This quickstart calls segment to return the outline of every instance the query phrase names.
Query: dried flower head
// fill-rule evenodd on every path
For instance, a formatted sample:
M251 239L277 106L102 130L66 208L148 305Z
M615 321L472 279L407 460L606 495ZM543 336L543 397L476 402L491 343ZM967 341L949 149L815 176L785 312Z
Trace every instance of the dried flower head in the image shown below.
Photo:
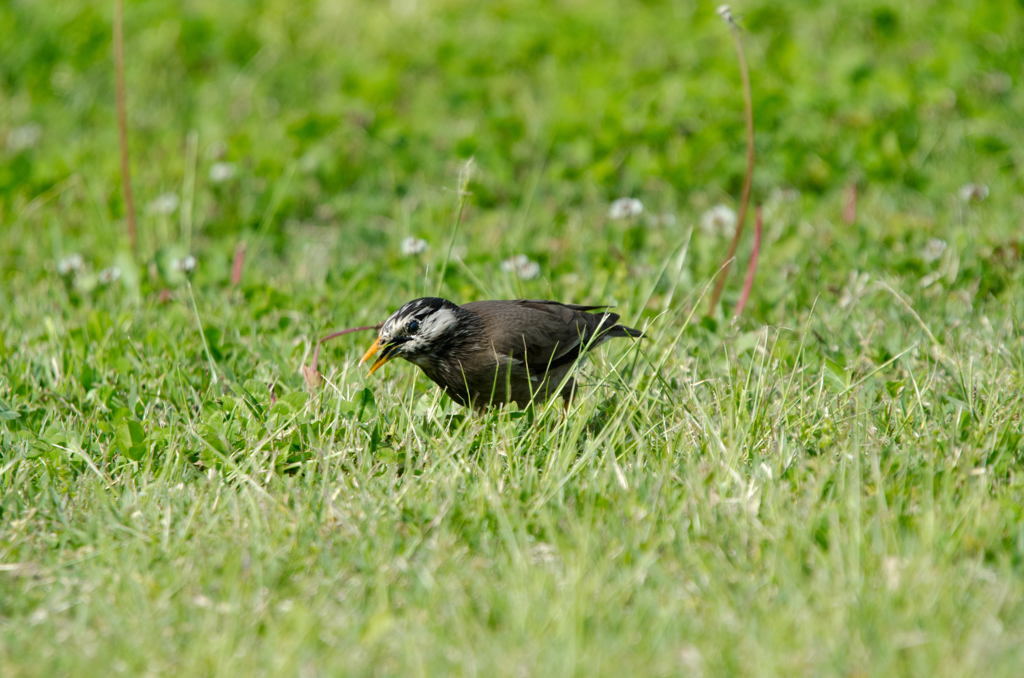
M301 370L303 377L308 389L311 391L317 391L322 386L323 378L320 372L315 367L311 367L303 364Z
M411 236L404 238L401 242L401 252L403 256L414 256L419 255L425 252L429 249L429 245L426 240Z
M526 255L520 254L504 260L501 264L502 271L508 273L514 273L520 280L529 280L537 277L540 273L540 268L539 264L531 260Z
M146 209L147 213L153 214L168 215L174 213L177 209L180 201L178 195L172 192L168 192L157 197L148 204Z
M700 227L703 232L709 235L723 235L729 237L734 236L737 222L737 214L733 209L723 204L718 204L703 213L700 222Z
M609 205L608 217L613 220L622 220L632 218L641 214L644 209L643 205L639 199L624 197L615 200Z
M81 254L77 253L73 253L64 257L57 262L57 270L59 275L66 277L78 272L84 267L84 260Z

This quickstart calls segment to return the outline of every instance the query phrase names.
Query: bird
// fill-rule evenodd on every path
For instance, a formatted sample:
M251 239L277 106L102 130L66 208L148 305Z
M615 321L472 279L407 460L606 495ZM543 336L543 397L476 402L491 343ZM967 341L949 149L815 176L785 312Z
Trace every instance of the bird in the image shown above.
M617 324L620 316L607 311L608 306L588 306L529 299L477 301L459 305L441 297L425 297L410 301L399 308L381 326L378 337L362 358L361 365L380 353L370 368L369 375L397 356L415 364L456 403L482 413L491 407L515 402L521 410L533 403L543 403L556 394L562 396L567 407L575 393L575 380L567 375L580 357L613 337L644 338L643 331Z

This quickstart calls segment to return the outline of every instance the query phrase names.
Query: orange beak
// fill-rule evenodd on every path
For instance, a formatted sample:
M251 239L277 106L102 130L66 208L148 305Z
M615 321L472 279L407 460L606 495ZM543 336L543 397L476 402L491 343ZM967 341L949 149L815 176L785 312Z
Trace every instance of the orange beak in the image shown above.
M384 352L372 365L368 374L372 374L387 362L394 357L395 353L393 352L394 344L390 344L383 347ZM379 336L366 352L359 363L362 364L366 362L382 349Z

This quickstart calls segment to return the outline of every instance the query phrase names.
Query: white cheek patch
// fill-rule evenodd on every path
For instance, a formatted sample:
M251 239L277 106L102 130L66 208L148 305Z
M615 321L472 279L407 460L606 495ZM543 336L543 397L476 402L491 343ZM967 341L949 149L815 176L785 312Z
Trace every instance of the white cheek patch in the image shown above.
M441 308L428 316L423 320L418 334L426 340L431 340L442 335L457 324L458 320L453 312L449 309L445 308Z

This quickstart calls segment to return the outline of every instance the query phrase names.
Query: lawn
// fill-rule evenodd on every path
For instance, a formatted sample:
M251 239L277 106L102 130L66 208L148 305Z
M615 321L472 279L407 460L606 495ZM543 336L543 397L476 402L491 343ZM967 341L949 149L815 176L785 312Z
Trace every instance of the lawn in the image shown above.
M127 2L124 16L128 136L139 239L131 249L122 190L111 39L113 2L0 2L0 676L286 676L369 675L564 676L1019 676L1024 657L1024 6L1019 2L755 1L734 5L750 67L757 138L752 200L764 210L759 262L745 310L734 319L753 242L752 213L719 304L708 317L710 292L726 252L746 168L743 97L732 35L711 4L687 2L397 0ZM374 335L356 332L322 345L316 389L302 376L320 336L381 321L408 299L438 293L454 301L522 297L610 305L648 338L607 343L580 370L581 393L571 407L507 408L476 417L445 399L414 365L396 360L369 378L357 362ZM642 202L642 214L613 219L611 202L626 197Z

